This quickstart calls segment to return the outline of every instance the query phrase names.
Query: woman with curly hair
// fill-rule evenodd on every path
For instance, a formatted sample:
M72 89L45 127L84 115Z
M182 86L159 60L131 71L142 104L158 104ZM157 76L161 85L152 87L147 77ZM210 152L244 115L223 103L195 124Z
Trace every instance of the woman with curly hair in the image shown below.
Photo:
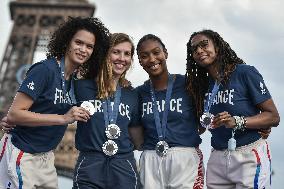
M138 114L138 101L137 95L131 86L129 81L125 80L125 75L133 62L134 48L133 42L129 36L123 33L115 33L111 35L110 46L106 60L96 77L89 79L76 80L75 85L75 94L78 103L89 111L91 115L88 122L78 121L75 139L76 148L80 151L74 173L73 188L88 188L115 189L119 188L124 189L135 189L139 188L139 178L136 167L133 151L133 146L128 130L130 130L138 124L139 117Z
M269 92L260 73L252 66L246 65L244 61L233 51L229 45L218 33L211 30L203 30L192 34L187 45L187 88L189 92L193 97L197 112L197 117L200 117L201 126L209 129L212 135L211 144L213 148L207 166L207 176L206 180L208 189L249 188L257 188L262 189L270 184L271 180L271 157L269 147L266 141L262 139L259 130L277 126L280 120L279 115Z
M68 124L78 121L86 122L89 118L89 112L81 107L72 106L76 103L74 96L73 72L80 67L84 65L86 76L88 73L97 74L98 69L103 63L109 44L109 33L101 21L95 18L82 18L78 17L74 18L70 17L68 21L62 24L53 34L49 43L48 48L47 59L33 65L29 70L14 99L7 116L7 122L11 125L16 125L9 134L5 134L2 139L0 147L1 151L0 158L0 188L58 188L57 183L57 174L54 165L54 156L53 151L61 140Z
M173 74L168 73L167 64L168 53L164 44L160 38L152 34L147 34L140 39L137 46L137 52L140 64L149 75L149 79L142 85L137 88L139 96L139 101L141 120L144 130L144 137L143 152L140 159L140 175L141 183L145 189L162 189L173 188L178 189L187 188L202 189L204 184L204 173L202 153L198 147L201 141L198 131L198 127L197 120L194 113L194 107L191 96L188 95L185 89L185 75Z

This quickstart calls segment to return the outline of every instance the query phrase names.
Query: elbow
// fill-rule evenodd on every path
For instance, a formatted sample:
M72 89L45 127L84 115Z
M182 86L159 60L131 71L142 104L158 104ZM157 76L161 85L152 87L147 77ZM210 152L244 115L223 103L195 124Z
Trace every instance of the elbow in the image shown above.
M278 113L277 115L273 116L272 121L272 125L273 127L277 127L278 126L280 122L280 117Z
M12 110L9 110L8 114L7 115L7 123L11 125L16 125L16 119L17 121L16 117L16 113Z

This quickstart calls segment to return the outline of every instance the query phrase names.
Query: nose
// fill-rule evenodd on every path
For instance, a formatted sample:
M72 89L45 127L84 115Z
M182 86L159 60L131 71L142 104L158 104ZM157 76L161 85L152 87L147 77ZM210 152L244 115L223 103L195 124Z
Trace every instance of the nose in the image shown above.
M119 60L121 61L125 61L125 55L122 53L120 53L119 56Z
M149 56L149 62L151 63L155 62L155 56L151 54Z
M79 47L79 51L82 52L86 52L87 48L87 46L86 45L82 45Z

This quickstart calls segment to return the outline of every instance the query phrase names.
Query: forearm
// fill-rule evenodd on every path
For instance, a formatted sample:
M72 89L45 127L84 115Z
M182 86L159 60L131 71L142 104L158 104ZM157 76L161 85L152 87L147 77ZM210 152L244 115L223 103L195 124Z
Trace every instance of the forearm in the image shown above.
M129 129L128 129L130 137L134 145L134 148L137 150L141 150L142 146L144 142L144 128L141 126L132 126L134 127L129 127Z
M42 126L61 125L65 125L66 123L65 118L64 120L64 115L52 114L42 114L33 112L26 110L11 110L8 112L7 119L8 123L13 125L22 125L34 127L38 126Z
M267 129L271 127L275 127L279 125L280 119L278 114L277 113L267 112L263 112L254 116L248 117L246 117L246 123L245 127L248 129Z

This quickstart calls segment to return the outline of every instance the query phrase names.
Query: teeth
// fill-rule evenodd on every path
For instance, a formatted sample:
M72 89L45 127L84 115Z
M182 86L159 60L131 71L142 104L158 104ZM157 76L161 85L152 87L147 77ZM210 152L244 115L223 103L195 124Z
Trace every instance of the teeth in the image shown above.
M159 64L156 64L154 65L149 68L154 69L158 68Z

